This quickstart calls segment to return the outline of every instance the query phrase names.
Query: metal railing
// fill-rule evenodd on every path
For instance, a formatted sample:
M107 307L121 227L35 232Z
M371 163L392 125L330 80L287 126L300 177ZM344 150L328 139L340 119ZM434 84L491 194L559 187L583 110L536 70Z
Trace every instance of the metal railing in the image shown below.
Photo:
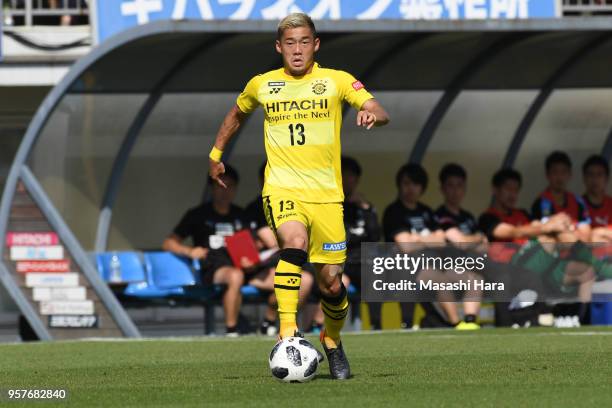
M575 15L608 14L612 13L612 0L562 0L562 9L564 15Z
M72 17L87 17L89 13L88 6L88 1L84 0L0 0L4 9L4 16L6 25L23 25L28 26L37 25L37 20L57 18L57 25L65 24L65 21L69 21ZM84 18L84 24L88 24L88 19Z

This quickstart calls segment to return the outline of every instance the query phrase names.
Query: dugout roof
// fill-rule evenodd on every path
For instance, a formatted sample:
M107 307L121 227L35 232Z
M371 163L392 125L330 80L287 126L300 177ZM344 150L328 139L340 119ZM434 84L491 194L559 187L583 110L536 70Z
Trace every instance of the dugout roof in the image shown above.
M0 237L4 237L10 202L20 174L26 168L42 185L47 195L45 202L70 226L86 249L104 250L107 246L114 207L123 205L120 197L126 192L147 197L143 205L164 207L168 200L167 192L176 181L163 170L182 164L161 158L148 172L155 180L155 188L138 183L121 183L125 175L139 160L177 149L176 155L201 159L202 166L188 170L200 177L205 173L207 149L227 108L252 74L278 67L280 60L273 48L275 22L245 22L163 21L141 26L111 38L75 64L65 78L48 95L32 121L18 153L2 199L0 211ZM549 102L556 103L550 95L559 90L612 88L612 36L607 18L576 18L540 21L454 22L322 21L318 27L323 44L317 58L323 65L345 69L360 79L370 89L383 95L394 119L387 144L407 160L426 161L430 148L447 144L458 123L475 126L463 113L479 92L506 91L502 99L517 102L498 126L506 129L504 138L469 141L456 149L479 147L496 158L496 165L515 165L523 147L541 143L540 139L530 140L532 129ZM573 118L593 127L587 137L563 141L562 146L589 146L609 156L612 146L608 132L612 120L605 112L589 118ZM244 157L260 154L261 149L250 146L244 137L238 139L229 151ZM248 124L242 134L262 132L260 119ZM97 208L86 208L66 197L87 197ZM355 149L368 150L367 141L355 138ZM490 93L492 106L499 108L501 100ZM402 92L409 92L418 103L402 98ZM192 186L173 195L192 194ZM94 220L84 228L76 220ZM609 96L601 97L601 105L607 105ZM565 120L554 115L546 121ZM445 122L446 117L453 117L452 125ZM557 142L547 140L549 147Z

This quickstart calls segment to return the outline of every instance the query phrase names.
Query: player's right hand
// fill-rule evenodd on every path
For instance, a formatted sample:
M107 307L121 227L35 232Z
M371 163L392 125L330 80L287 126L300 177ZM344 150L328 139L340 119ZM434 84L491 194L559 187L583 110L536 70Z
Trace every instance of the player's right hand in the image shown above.
M223 163L215 161L209 158L209 174L212 179L222 187L227 188L221 177L225 172L225 168Z

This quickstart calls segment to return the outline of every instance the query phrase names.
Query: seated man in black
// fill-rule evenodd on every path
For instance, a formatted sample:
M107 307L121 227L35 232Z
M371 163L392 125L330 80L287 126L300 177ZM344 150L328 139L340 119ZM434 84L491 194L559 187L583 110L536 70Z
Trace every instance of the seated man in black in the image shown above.
M428 177L424 168L418 164L406 164L399 169L396 175L396 184L398 192L398 198L385 209L383 216L383 229L385 241L399 243L409 243L416 247L426 247L431 244L443 244L446 236L437 223L431 208L419 201L427 187ZM411 328L413 323L414 303L401 303L402 311L402 328ZM426 309L431 305L424 304Z
M458 246L459 254L465 250L476 248L478 244L486 243L486 236L479 231L476 219L472 214L461 207L466 191L467 173L463 167L454 163L449 163L442 168L439 174L439 179L441 191L445 201L434 213L437 223L445 232L447 241ZM480 328L476 321L480 308L480 301L473 300L464 302L464 320L460 322L455 302L445 302L442 306L451 324L454 324L457 329L467 330Z
M227 164L223 178L227 190L207 178L212 195L212 202L206 202L188 210L174 230L163 242L163 249L181 255L196 259L201 261L201 279L204 284L224 284L228 286L223 296L223 304L225 315L226 332L228 336L234 337L238 335L237 329L238 319L242 299L240 289L244 282L244 274L242 270L234 266L225 247L224 237L231 235L243 228L243 210L232 203L234 199L239 179L238 172ZM183 243L187 238L191 238L192 247Z

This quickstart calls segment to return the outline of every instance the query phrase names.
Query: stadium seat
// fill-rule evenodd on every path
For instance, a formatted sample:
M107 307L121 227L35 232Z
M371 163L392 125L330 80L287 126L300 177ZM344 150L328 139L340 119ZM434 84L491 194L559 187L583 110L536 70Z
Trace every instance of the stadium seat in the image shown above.
M121 277L121 282L141 282L146 281L146 274L139 254L135 252L105 252L96 255L97 267L101 277L107 282L109 282L111 273L110 268L111 259L113 255L117 255L120 261Z
M146 268L149 272L151 277L151 281L155 287L162 289L179 288L186 286L192 286L196 284L196 280L192 271L193 264L191 259L181 257L169 252L146 252L144 256Z
M131 283L125 288L124 293L125 296L130 296L139 298L143 299L147 299L164 298L170 296L182 296L184 292L183 288L168 288L164 289L156 287L152 285L147 282L138 282L136 283Z
M243 297L249 297L249 298L262 296L262 292L257 288L253 286L249 285L245 285L241 287L241 293Z
M156 287L153 283L143 264L140 254L135 252L108 252L96 254L95 258L98 270L102 279L108 282L110 281L110 263L112 256L116 254L119 258L121 269L121 274L122 282L127 282L128 284L123 292L123 295L133 297L151 299L156 298L162 298L170 296L179 296L183 294L182 288L177 288L169 289Z

